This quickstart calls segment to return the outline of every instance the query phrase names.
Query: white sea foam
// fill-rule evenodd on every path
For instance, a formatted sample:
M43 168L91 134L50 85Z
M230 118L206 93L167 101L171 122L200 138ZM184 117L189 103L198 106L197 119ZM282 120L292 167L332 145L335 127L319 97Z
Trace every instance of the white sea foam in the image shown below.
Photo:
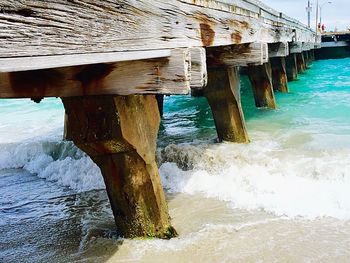
M261 141L246 145L232 145L228 144L205 146L168 146L162 153L164 160L172 160L161 165L160 170L163 183L169 192L179 192L191 194L201 193L209 197L227 201L235 208L250 209L261 209L279 215L285 215L291 217L296 217L300 216L312 219L319 217L329 216L342 219L350 219L350 155L350 151L331 151L323 152L283 150L276 144ZM190 164L192 169L188 170L179 168L185 155Z
M230 202L233 208L250 209L261 209L279 215L294 217L302 216L310 219L327 216L343 219L350 219L350 150L325 151L320 152L315 149L300 150L283 149L278 143L265 140L259 140L248 145L224 144L169 145L159 153L161 165L160 169L163 185L168 192L172 193L203 194L208 197ZM69 142L42 142L38 141L16 144L0 145L0 169L13 168L22 168L43 178L79 191L86 191L94 189L103 189L104 185L100 171L91 159Z
M16 144L0 145L0 169L21 168L48 180L56 182L60 185L69 187L80 192L95 189L104 189L104 183L99 169L92 161L92 160L78 149L71 142L57 142L37 141L35 142L27 142Z

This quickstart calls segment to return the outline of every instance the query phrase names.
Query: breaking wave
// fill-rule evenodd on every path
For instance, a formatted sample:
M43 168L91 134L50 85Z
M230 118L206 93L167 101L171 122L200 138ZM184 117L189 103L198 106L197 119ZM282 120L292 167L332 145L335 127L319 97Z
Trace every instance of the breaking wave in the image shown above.
M350 194L348 190L350 186L350 150L320 152L311 150L300 152L282 149L277 143L263 142L255 142L250 145L234 145L230 144L210 145L170 145L163 150L161 154L164 161L160 168L163 184L167 191L172 193L203 194L208 197L227 201L233 208L250 209L261 209L280 216L296 217L300 216L310 219L329 216L341 219L350 219Z

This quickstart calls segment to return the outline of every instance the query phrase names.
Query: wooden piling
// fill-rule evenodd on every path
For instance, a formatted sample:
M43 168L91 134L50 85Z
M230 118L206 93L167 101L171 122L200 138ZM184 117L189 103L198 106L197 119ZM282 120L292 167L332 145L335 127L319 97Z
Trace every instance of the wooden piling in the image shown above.
M296 55L297 54L293 53L286 57L285 62L286 60L286 72L288 81L290 81L297 80L298 76L297 60Z
M284 93L288 93L288 83L286 71L286 62L284 57L272 57L271 60L272 74L273 86L274 90L276 90Z
M304 52L304 56L306 69L308 69L311 62L311 57L310 59L309 51L304 51L303 54Z
M313 50L309 50L308 53L308 55L310 63L312 63L314 60L314 58L312 54Z
M219 140L241 143L248 143L249 141L240 99L240 80L238 67L229 67L227 68L213 68L208 71L208 84L204 89L204 94L208 101L211 107Z
M315 61L315 50L313 49L311 50L310 51L312 61Z
M302 51L301 53L296 53L297 63L298 74L299 73L301 73L305 72L306 68L304 55Z
M250 81L252 85L255 101L256 107L267 107L272 109L276 109L277 107L276 103L273 89L271 64L269 62L262 65L254 66L248 66L248 74Z
M74 141L75 145L88 154L100 168L104 179L118 230L125 237L149 237L170 238L178 235L170 223L167 206L155 159L156 141L160 120L157 101L154 95L131 95L129 96L93 96L62 98L66 113L66 138Z

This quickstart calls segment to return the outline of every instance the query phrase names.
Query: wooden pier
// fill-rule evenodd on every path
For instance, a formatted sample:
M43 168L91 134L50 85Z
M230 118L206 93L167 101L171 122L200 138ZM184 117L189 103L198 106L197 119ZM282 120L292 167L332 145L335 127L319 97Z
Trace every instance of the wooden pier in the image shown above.
M65 138L72 141L100 167L104 179L118 229L126 237L149 237L170 238L178 235L171 225L166 202L155 159L156 142L160 118L162 95L195 94L202 94L207 98L212 110L219 140L248 144L249 138L240 101L239 67L245 67L253 88L256 107L278 108L275 99L275 92L288 92L288 81L295 80L298 74L305 71L309 62L314 58L314 49L320 48L320 38L311 30L301 23L254 0L117 0L113 1L91 0L45 0L41 1L25 0L0 0L0 98L29 98L37 102L46 97L60 97L66 110L65 127Z

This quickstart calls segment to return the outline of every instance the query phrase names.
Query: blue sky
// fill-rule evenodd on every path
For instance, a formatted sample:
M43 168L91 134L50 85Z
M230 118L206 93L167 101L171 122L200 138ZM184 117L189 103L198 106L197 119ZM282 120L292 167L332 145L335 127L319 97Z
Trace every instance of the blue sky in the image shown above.
M334 30L335 26L340 30L344 30L350 27L350 0L331 0L331 4L326 3L329 2L324 0L319 0L320 5L324 3L322 10L322 21L325 25L327 30ZM275 9L284 13L306 24L307 24L307 14L306 12L307 0L260 0L264 3ZM313 4L312 23L313 29L315 26L315 22L316 0L310 0Z

